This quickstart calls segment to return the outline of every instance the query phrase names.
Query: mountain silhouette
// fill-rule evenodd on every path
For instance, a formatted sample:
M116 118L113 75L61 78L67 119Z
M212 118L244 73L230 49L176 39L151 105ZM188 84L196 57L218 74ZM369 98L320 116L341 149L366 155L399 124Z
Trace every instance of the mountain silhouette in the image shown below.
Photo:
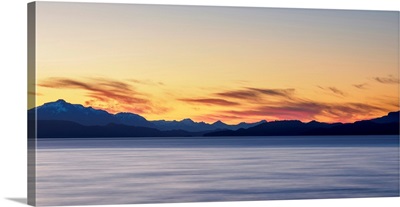
M307 123L302 122L297 120L284 120L286 121L281 121L267 122L260 124L256 126L245 129L242 128L237 130L226 130L215 132L205 134L205 136L275 136L284 135L286 136L301 135L312 129L319 128L326 128L330 126L329 124L321 123L315 121Z
M382 123L380 124L387 123L394 123L399 122L399 115L400 113L398 112L392 112L388 113L388 115L381 117L369 120L375 123Z
M371 121L360 121L350 124L343 124L323 129L319 128L308 131L303 135L328 135L326 134L333 135L392 135L399 134L399 122L382 123L378 123Z
M332 124L313 121L306 123L296 120L276 121L263 123L247 129L229 130L223 130L204 134L204 136L286 136L309 135L384 135L399 134L399 112L390 112L388 115L374 119L345 124L339 123L334 123Z
M28 126L30 130L37 124L37 133L38 137L134 137L158 137L207 136L276 136L321 135L380 135L399 134L399 111L395 112L391 112L384 116L368 120L359 121L352 123L324 123L316 121L305 123L298 120L285 120L268 122L264 120L256 123L247 123L243 122L236 125L229 125L221 121L217 121L211 124L203 122L196 122L188 118L180 121L168 121L164 120L150 121L137 114L126 112L111 114L106 111L89 107L85 107L79 104L71 104L61 99L54 102L46 103L39 107L28 110ZM35 137L33 133L31 137Z
M182 130L190 132L208 132L225 129L235 130L241 128L248 128L259 124L265 122L265 121L254 123L241 123L237 125L229 125L220 121L210 124L203 122L195 122L189 118L178 121L164 121L166 120L149 121L137 114L127 112L123 112L115 114L111 114L106 111L89 107L85 107L79 104L72 104L65 101L66 100L59 99L58 101L46 103L36 108L28 110L28 117L35 117L31 116L36 110L37 120L52 120L71 121L86 126L102 126L113 123L131 126L155 128L159 130Z
M97 109L90 107L85 107L79 104L71 104L61 99L54 102L45 103L43 105L28 111L28 118L30 113L34 113L36 112L37 120L55 120L70 121L75 122L82 125L92 126L99 125L106 125L112 123L129 125L143 127L154 127L154 125L146 120L145 118L139 115L131 113L119 113L114 115L107 112L103 110Z
M224 123L220 121L217 121L211 124L210 124L203 122L194 122L193 120L189 119L184 119L181 121L164 121L166 120L151 121L156 127L157 128L161 130L169 130L173 129L178 130L183 130L191 132L204 132L208 131L208 132L227 129L234 130L241 128L248 128L265 122L266 121L262 121L254 123L245 123L243 122L239 124L235 125L229 125Z

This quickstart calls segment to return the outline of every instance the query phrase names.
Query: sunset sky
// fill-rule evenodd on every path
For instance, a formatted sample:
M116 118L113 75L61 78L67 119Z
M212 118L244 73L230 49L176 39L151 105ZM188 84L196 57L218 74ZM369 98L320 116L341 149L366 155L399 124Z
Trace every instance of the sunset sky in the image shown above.
M399 12L381 11L362 11L283 9L225 7L161 6L121 4L60 3L38 2L36 13L36 106L62 98L68 102L106 110L111 113L124 112L136 113L150 120L180 120L186 118L211 123L219 120L228 123L297 119L304 121L349 122L380 116L399 109Z

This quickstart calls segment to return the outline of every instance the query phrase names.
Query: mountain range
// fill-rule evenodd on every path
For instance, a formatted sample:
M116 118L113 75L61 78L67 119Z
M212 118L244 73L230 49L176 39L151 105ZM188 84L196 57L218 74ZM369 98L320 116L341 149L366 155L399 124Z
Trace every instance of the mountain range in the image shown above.
M225 129L236 130L240 128L248 128L267 121L262 121L255 123L242 123L235 125L229 125L220 121L210 124L203 122L195 122L189 118L178 121L175 120L171 121L161 120L149 121L137 114L127 112L123 112L115 114L111 114L106 111L98 109L94 109L91 107L85 107L79 104L72 104L65 101L66 100L59 99L58 101L46 103L36 108L28 110L28 115L36 112L37 116L37 120L48 120L71 121L86 126L102 126L110 124L120 124L129 126L154 128L160 130L184 130L190 132L197 132L212 131L220 129Z
M395 112L391 112L387 115L369 120L360 121L352 123L325 123L314 121L306 123L296 120L289 120L268 122L264 120L254 123L247 123L243 122L236 125L231 125L218 121L211 124L203 122L196 122L190 119L184 119L180 121L173 120L173 121L160 120L150 121L137 114L126 112L111 114L106 111L83 106L79 104L71 104L61 99L54 102L49 102L35 108L28 110L28 119L30 128L36 121L37 125L37 137L117 137L176 137L199 136L279 136L283 135L287 136L302 135L359 135L382 134L399 134L399 111Z

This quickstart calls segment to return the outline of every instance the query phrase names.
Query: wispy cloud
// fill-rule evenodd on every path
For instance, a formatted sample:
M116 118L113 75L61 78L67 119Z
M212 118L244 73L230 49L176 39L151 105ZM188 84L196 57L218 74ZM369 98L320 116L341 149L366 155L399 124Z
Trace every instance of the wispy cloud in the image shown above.
M367 89L367 87L365 87L369 84L365 83L361 83L363 84L353 84L353 86L359 89Z
M340 94L339 95L345 96L345 93L341 90L340 90L335 87L328 87L329 90L336 94Z
M331 92L337 95L344 96L346 96L346 93L343 91L335 87L325 87L319 86L317 87L323 90Z
M340 104L324 103L312 101L304 101L298 100L295 102L283 102L276 105L259 106L248 110L244 109L240 110L228 110L216 112L215 114L220 114L225 116L240 117L252 117L260 119L275 120L291 120L295 119L300 120L319 120L320 117L324 117L325 120L331 121L335 121L349 122L349 120L358 120L371 114L375 114L378 112L384 112L385 110L379 107L362 103L346 103Z
M260 95L260 94L254 91L246 90L237 90L235 91L228 91L215 93L215 95L228 98L245 99L258 99Z
M110 112L115 112L128 111L141 114L152 113L162 113L168 110L164 107L156 106L147 98L147 94L141 93L134 89L131 85L126 82L103 78L89 78L80 80L65 78L49 78L39 82L38 86L50 88L69 89L79 89L85 91L87 96L89 99L85 103L94 107L104 109Z
M274 96L289 97L294 93L295 89L274 89L256 88L247 88L247 89L258 92L265 95Z
M275 120L280 119L285 119L289 120L294 119L303 119L310 120L314 118L318 114L321 112L324 106L318 103L309 102L293 103L288 103L282 102L281 104L275 105L258 106L248 110L235 110L221 111L222 114L227 115L243 117L263 117L263 119Z
M225 100L224 99L208 98L202 98L196 99L184 98L182 99L177 99L184 102L185 102L197 104L213 105L228 106L232 106L239 105L239 103Z
M160 86L166 85L164 83L160 81L158 82L153 81L149 80L144 80L132 79L128 79L128 81L133 83L145 85Z
M293 89L273 89L257 88L247 87L243 89L225 91L212 94L214 95L227 98L244 99L251 99L256 100L261 98L264 96L275 96L287 98L291 98L295 90Z
M272 89L248 87L244 87L236 90L229 90L212 93L206 97L190 99L179 99L188 103L197 104L227 106L225 110L216 110L211 113L200 115L195 118L211 122L218 120L227 120L231 123L246 121L258 121L263 119L270 120L295 120L309 121L314 120L330 122L351 122L358 120L366 119L387 113L387 108L382 108L380 104L376 105L359 102L329 102L317 101L297 96L294 89ZM327 92L343 97L347 95L345 92L335 87L325 87L317 86ZM366 87L364 84L360 87Z
M59 88L82 89L87 91L89 97L102 100L103 101L106 99L112 99L117 100L123 103L129 104L142 103L144 104L150 102L146 99L138 97L140 94L134 90L131 86L123 82L111 80L107 80L102 78L92 78L85 82L78 80L69 79L65 78L49 78L39 83L38 85L44 87L55 88Z
M397 78L391 75L387 76L389 77L376 77L373 79L379 82L379 83L386 84L399 84L399 78Z

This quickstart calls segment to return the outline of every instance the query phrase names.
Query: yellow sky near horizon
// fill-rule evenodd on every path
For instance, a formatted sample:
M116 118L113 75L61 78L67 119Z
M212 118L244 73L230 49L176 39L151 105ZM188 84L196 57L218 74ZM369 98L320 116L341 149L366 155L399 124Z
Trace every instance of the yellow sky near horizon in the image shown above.
M190 118L196 121L212 122L221 120L227 123L252 122L263 120L299 119L303 121L349 122L384 115L391 111L399 111L399 50L399 12L322 10L251 8L229 7L159 6L118 4L59 3L37 2L36 47L37 106L59 99L109 111L110 113L131 112L139 114L150 120L178 120Z

